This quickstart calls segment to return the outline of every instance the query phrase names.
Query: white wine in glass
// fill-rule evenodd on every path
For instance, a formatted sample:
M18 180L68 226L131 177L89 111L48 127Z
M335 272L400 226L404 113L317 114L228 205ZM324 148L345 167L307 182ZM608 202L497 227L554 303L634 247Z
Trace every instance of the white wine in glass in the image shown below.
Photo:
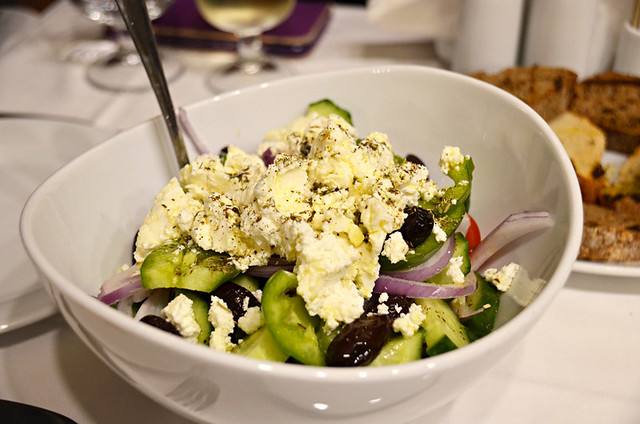
M265 54L260 34L277 26L286 20L295 8L296 0L196 0L197 7L201 15L209 24L222 31L233 33L237 39L237 58L234 64L229 67L216 71L211 75L210 86L216 91L224 91L236 89L245 86L277 79L289 75L288 70L277 64Z
M126 27L115 0L70 0L88 19L108 26L114 30L117 38L118 50L113 54L89 66L87 73L88 80L95 86L111 91L137 91L150 89L149 83L144 68L131 40L126 31ZM149 16L151 20L158 19L176 0L146 0L145 2ZM170 81L178 76L182 70L182 65L176 61L163 57L162 63L167 80Z

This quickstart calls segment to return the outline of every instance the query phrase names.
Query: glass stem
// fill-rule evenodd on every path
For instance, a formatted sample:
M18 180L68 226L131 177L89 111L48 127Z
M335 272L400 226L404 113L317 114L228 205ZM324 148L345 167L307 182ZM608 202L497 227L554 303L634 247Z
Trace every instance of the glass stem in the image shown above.
M260 72L265 63L265 57L263 49L263 44L260 35L254 35L250 36L239 36L237 41L238 63L238 68L243 72L249 75L253 75Z

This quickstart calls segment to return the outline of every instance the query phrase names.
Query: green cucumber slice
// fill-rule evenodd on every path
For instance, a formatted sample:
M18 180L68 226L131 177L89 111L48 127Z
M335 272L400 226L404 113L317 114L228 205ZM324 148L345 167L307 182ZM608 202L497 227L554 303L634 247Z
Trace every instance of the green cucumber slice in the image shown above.
M446 301L439 299L414 299L415 303L421 306L426 317L421 326L425 329L425 342L427 346L427 355L433 356L447 352L464 346L471 343L466 329L455 313L450 307Z
M265 323L275 341L284 352L303 364L321 366L325 363L316 332L322 321L317 317L309 316L304 300L296 292L298 282L295 274L281 269L271 277L264 286L262 300L262 307Z
M228 260L226 256L212 251L206 251L193 244L188 244L177 242L173 242L164 245L151 252L143 262L140 269L142 286L149 289L164 288L179 288L208 293L240 273Z
M401 335L397 335L393 337L387 342L378 355L369 366L380 366L391 365L414 361L421 359L425 332L423 328L419 328L412 337L405 337Z
M330 114L335 114L342 117L346 121L353 126L351 115L348 111L342 108L335 104L332 100L328 99L323 99L309 105L307 109L307 114L311 112L315 112L322 116L329 117Z
M489 334L494 328L496 318L500 305L500 297L498 289L476 272L477 286L476 291L470 295L466 296L466 301L470 310L474 311L484 307L485 309L481 312L471 316L463 321L468 333L470 340L476 340Z
M288 359L289 355L280 349L279 345L274 340L267 327L264 326L259 329L247 337L240 343L233 348L231 352L256 359L280 362L284 362Z
M210 301L207 299L200 293L188 290L178 289L180 290L176 290L176 295L183 294L189 298L193 303L192 309L193 308L195 319L201 330L198 336L197 342L201 344L209 345L210 335L213 329L211 324L208 319L208 314L210 306Z

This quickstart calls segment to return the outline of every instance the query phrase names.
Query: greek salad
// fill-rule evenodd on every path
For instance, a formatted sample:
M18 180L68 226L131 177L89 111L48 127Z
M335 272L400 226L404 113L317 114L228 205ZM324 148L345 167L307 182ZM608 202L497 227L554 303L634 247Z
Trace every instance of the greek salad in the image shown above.
M326 98L308 106L305 113L285 127L267 133L254 155L229 144L217 154L207 153L182 114L183 126L200 153L163 187L135 236L132 262L102 284L98 299L135 319L216 350L266 360L317 366L379 366L412 361L458 349L492 332L504 292L525 306L546 283L541 279L529 278L526 270L514 263L491 269L491 256L525 234L550 228L555 223L546 211L514 212L483 239L469 211L474 162L457 147L445 145L440 153L439 170L451 180L451 186L439 187L430 177L430 171L416 155L401 157L393 151L387 135L376 131L361 137L357 132L349 112Z

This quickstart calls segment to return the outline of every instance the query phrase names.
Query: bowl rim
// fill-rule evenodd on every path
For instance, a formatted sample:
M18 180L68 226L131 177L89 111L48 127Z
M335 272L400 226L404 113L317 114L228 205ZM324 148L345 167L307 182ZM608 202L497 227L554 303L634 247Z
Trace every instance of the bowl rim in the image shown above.
M264 361L216 351L205 346L193 346L189 343L175 343L175 336L148 326L139 325L129 317L107 306L66 279L44 256L32 231L35 211L40 200L81 163L87 155L92 155L117 143L131 131L141 127L151 125L161 118L155 117L117 134L73 160L46 180L31 194L24 207L20 221L21 238L31 259L55 288L84 308L88 309L113 325L136 336L197 361L251 373L267 373L294 380L320 379L332 382L351 382L359 380L372 382L393 379L402 379L435 371L452 368L470 358L480 357L486 352L502 347L511 339L525 334L526 327L532 324L531 319L545 309L567 280L579 248L582 228L582 206L577 180L570 161L558 138L545 121L531 108L516 97L494 86L471 77L446 70L415 65L384 65L363 67L314 73L242 89L211 97L185 107L187 111L214 102L274 86L285 86L295 82L353 74L372 73L395 74L420 73L426 76L439 75L459 81L463 84L471 84L498 97L524 112L537 126L559 161L563 164L562 175L569 186L568 211L569 226L568 237L555 271L537 298L502 327L465 347L440 355L402 364L379 367L367 367L345 368L321 367Z

